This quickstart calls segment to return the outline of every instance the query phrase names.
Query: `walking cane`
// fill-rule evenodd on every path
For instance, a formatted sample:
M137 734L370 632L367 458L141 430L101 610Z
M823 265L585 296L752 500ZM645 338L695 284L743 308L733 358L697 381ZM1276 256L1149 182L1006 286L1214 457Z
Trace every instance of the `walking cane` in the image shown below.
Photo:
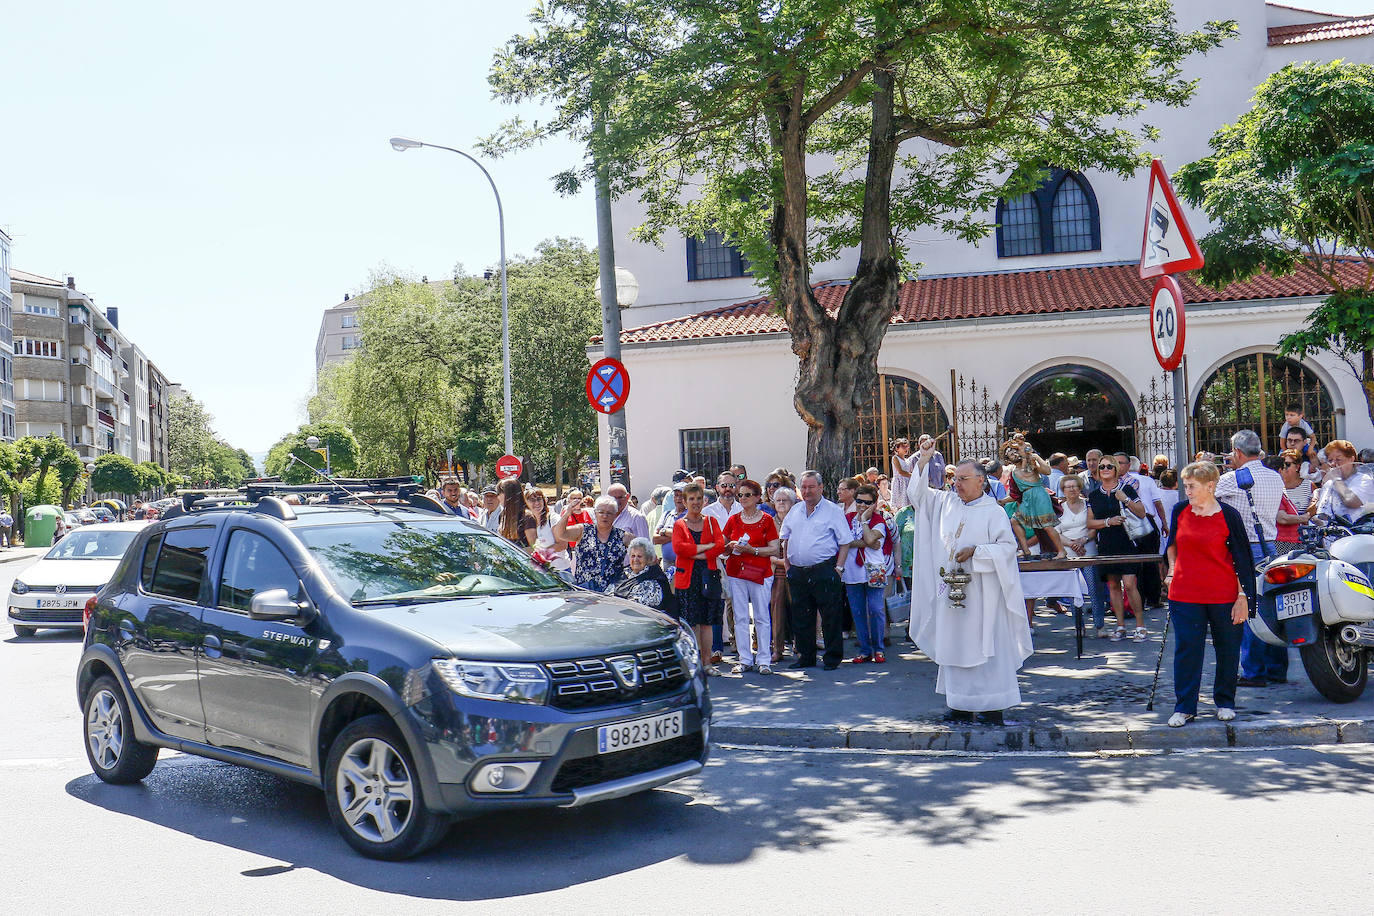
M1147 704L1147 711L1152 711L1162 664L1162 659L1165 649L1171 616L1166 611L1164 628L1158 657L1151 690L1149 700Z

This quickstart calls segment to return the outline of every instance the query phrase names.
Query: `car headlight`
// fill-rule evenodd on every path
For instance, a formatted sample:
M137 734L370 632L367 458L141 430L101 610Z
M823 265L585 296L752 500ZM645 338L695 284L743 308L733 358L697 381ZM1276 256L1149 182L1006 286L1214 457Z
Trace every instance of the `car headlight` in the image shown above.
M700 669L700 658L698 645L695 637L688 629L680 629L679 634L675 642L675 648L683 664L689 678L696 676Z
M550 688L550 678L541 666L533 664L476 662L458 659L434 659L434 667L447 686L457 694L476 698L535 704L545 704Z
M29 590L28 586L17 578L12 585L12 593L20 595L26 594Z

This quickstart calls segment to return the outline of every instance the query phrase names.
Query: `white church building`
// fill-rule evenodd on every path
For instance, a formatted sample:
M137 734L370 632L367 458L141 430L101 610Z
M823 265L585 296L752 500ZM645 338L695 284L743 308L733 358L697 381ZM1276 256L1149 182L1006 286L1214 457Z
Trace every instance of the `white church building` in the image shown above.
M1104 173L1056 171L1038 191L1003 202L987 218L999 228L979 244L937 235L908 238L912 259L925 265L918 279L906 282L878 359L880 379L862 416L853 469L886 465L891 438L947 431L945 455L988 455L1006 428L1026 429L1039 449L1080 455L1092 446L1147 455L1172 451L1172 391L1149 339L1148 304L1153 283L1138 278L1148 172L1124 180ZM680 466L709 476L735 462L759 476L779 466L803 469L807 430L791 403L798 368L784 320L748 274L738 252L713 233L700 240L665 234L662 248L634 241L627 233L644 218L638 201L627 197L615 202L616 263L634 273L641 289L636 305L622 311L622 357L633 382L625 413L634 492L645 494ZM1286 405L1299 402L1322 444L1334 437L1374 446L1374 435L1358 380L1340 360L1327 354L1300 361L1277 356L1277 339L1298 327L1329 291L1318 277L1303 273L1277 279L1263 275L1217 292L1179 276L1187 304L1185 370L1190 449L1225 450L1231 433L1253 427L1274 450ZM1374 62L1374 17L1340 17L1258 0L1175 3L1181 28L1197 28L1204 19L1235 19L1240 34L1192 64L1200 85L1188 107L1147 112L1162 136L1149 150L1171 170L1207 154L1210 135L1248 110L1256 86L1286 64L1308 60ZM852 253L812 269L820 302L838 307L857 257ZM1199 238L1210 228L1203 214L1189 209L1187 217ZM605 417L601 419L602 455L609 453Z

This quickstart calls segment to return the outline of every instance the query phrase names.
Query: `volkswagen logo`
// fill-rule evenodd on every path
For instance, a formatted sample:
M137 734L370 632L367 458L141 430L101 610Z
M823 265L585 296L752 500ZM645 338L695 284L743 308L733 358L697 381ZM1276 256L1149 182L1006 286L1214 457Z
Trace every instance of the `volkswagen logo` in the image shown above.
M636 659L632 656L620 656L608 659L610 666L621 686L627 689L634 689L641 685L641 673Z
M55 592L58 594L64 594L66 591L66 587L64 584L60 584L55 587Z

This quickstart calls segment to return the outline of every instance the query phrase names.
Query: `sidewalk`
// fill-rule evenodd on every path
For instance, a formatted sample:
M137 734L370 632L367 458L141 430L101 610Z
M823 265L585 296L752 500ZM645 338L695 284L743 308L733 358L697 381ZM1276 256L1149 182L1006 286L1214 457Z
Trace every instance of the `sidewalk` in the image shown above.
M774 675L723 676L709 681L714 710L712 738L723 743L783 746L989 752L1008 751L1124 751L1374 742L1374 684L1353 704L1335 704L1318 695L1307 678L1296 651L1290 654L1289 684L1238 690L1236 719L1226 725L1215 720L1210 691L1214 666L1209 645L1197 720L1180 729L1165 725L1173 710L1172 667L1173 635L1170 631L1153 712L1145 711L1160 645L1164 611L1150 612L1150 640L1140 643L1086 637L1083 658L1075 658L1072 617L1040 612L1035 620L1035 652L1021 668L1022 704L1006 712L1007 726L950 725L941 720L947 708L934 690L936 667L907 640L903 628L890 630L886 665L843 665L837 670L787 671L790 656L776 666ZM852 640L847 642L846 659L858 653ZM719 667L728 673L730 657Z
M0 564L8 563L31 559L36 559L47 553L50 547L12 547L8 548L0 548Z

